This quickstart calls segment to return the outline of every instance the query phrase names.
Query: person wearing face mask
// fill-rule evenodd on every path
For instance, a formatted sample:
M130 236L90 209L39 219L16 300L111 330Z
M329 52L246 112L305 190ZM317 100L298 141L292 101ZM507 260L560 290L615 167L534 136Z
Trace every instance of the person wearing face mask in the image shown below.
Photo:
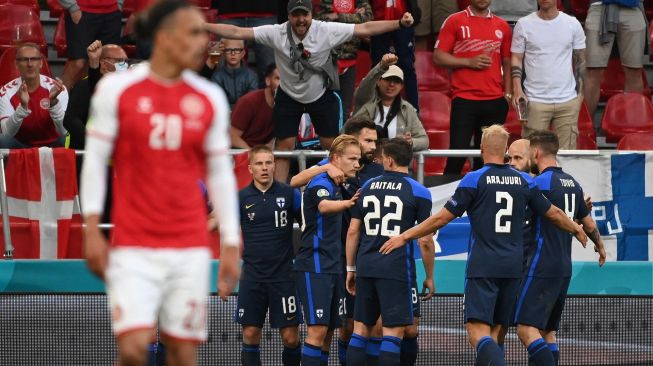
M70 138L68 147L79 150L83 150L85 145L85 128L88 117L91 97L95 89L95 86L103 75L113 72L127 70L129 66L127 62L127 56L124 50L120 46L113 44L102 45L101 41L96 40L88 46L87 51L89 62L89 66L88 77L81 80L76 83L70 94L70 98L63 122L64 126L69 133Z

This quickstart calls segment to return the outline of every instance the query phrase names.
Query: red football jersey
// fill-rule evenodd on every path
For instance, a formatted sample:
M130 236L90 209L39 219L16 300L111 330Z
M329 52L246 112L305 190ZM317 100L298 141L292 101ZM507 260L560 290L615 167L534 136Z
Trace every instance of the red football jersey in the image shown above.
M469 8L451 15L447 18L440 31L435 48L461 58L471 58L483 53L490 54L492 59L491 67L481 70L474 70L470 68L459 68L453 69L451 78L452 88L452 98L459 97L472 100L489 100L503 97L502 60L511 58L510 50L512 35L510 27L505 20L490 13L485 17L474 16Z
M112 158L114 169L113 220L114 226L112 245L169 248L208 246L209 238L206 226L207 218L206 203L198 181L205 179L208 155L226 154L229 147L227 128L229 121L229 107L223 92L219 88L189 71L175 82L162 81L151 74L148 65L142 65L102 81L95 96L88 131L89 136L114 143Z

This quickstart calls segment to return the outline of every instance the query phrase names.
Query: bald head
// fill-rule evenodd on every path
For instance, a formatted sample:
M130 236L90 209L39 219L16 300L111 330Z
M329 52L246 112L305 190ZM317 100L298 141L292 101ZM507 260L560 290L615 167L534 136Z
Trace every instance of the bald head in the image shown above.
M123 48L115 44L107 44L103 46L102 47L101 58L110 58L127 59L127 56Z
M530 144L529 140L525 139L520 139L513 142L508 149L509 163L512 167L518 170L525 172L530 172Z
M500 125L496 124L483 129L483 132L481 142L481 151L485 162L503 163L509 136L508 132Z

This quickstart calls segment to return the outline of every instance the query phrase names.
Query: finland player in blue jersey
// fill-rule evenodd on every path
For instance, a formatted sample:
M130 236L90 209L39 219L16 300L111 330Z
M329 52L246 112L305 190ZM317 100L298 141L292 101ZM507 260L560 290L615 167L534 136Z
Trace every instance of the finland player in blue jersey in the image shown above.
M552 205L541 193L529 175L515 170L503 162L509 135L501 125L493 125L483 130L481 142L481 152L485 165L479 170L469 173L462 179L453 196L438 213L417 226L391 239L382 246L381 252L386 254L404 246L407 241L431 234L465 212L470 218L471 230L465 283L464 318L470 344L477 350L476 365L486 365L501 366L505 365L503 354L496 342L496 335L501 327L507 327L511 322L522 273L523 257L523 227L525 207L529 206L535 213L549 220L562 229L575 235L581 243L586 243L587 237L581 227L569 219L563 211Z
M243 343L241 355L242 365L249 366L261 365L259 346L261 339L261 330L269 308L269 319L271 327L279 328L283 345L282 360L284 366L299 366L301 358L298 335L298 326L300 322L299 301L292 271L293 248L292 244L293 222L298 219L301 199L299 191L273 179L275 165L272 150L266 146L257 146L249 151L249 170L253 177L253 182L239 192L240 210L240 219L244 242L243 259L243 269L239 289L238 302L235 320L243 326Z
M358 197L357 192L348 200L342 200L342 195L338 185L325 172L314 177L302 194L302 242L294 264L297 277L297 285L308 329L302 353L301 362L302 366L318 366L326 363L333 330L341 326L339 306L344 298L344 282L342 278L342 249L341 236L343 212L353 207ZM344 173L346 177L354 177L360 166L361 148L357 139L349 135L342 135L335 138L329 153L330 163Z
M558 364L559 354L556 337L572 272L571 253L572 236L538 217L534 217L534 244L529 249L529 262L518 300L514 319L517 326L517 334L522 343L528 348L530 364L537 366L553 366ZM551 131L537 131L530 136L530 149L531 165L537 168L540 173L535 179L539 188L552 204L562 209L570 219L579 221L590 239L594 242L596 250L599 254L599 266L605 263L605 250L597 228L584 201L583 190L575 179L557 166L556 157L559 145L557 136Z
M354 330L347 353L347 366L365 365L367 344L380 315L383 323L383 337L378 362L380 366L399 365L401 344L405 327L413 324L413 301L418 295L413 289L415 272L412 245L387 255L379 254L379 249L388 238L401 232L428 218L432 207L431 194L426 188L408 176L408 167L412 158L412 148L406 140L394 138L382 146L382 157L385 173L381 176L370 180L362 186L360 199L352 210L352 217L347 236L347 290L357 295L354 313ZM427 277L425 284L429 291L429 298L433 293L433 260L434 246L432 234L420 239L420 244L430 248L428 256L424 258Z

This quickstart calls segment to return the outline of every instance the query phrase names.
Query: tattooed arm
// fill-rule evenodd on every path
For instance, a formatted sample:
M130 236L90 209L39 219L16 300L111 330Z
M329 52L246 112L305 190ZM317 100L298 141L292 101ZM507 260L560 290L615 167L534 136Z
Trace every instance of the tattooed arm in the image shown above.
M595 245L595 251L599 253L599 265L602 266L605 262L606 258L606 254L604 246L597 227L594 221L590 215L588 215L581 220L583 228L589 238Z
M511 69L512 91L513 94L512 99L513 108L517 109L517 104L520 98L524 98L527 99L524 93L522 88L523 68L523 63L524 53L515 53L513 52L511 56Z
M586 73L586 49L574 49L572 54L573 66L573 70L574 76L576 83L576 91L580 99L583 95L583 90L585 77Z

